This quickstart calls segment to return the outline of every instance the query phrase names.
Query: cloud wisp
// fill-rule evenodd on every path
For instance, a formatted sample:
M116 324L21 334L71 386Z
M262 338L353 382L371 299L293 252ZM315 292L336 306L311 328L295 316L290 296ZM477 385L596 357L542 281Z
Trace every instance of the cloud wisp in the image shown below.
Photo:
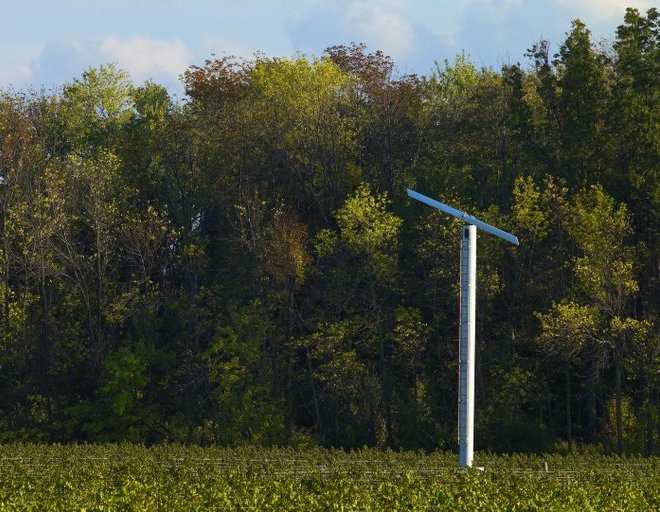
M119 66L129 72L134 80L141 82L150 79L157 79L176 80L191 62L191 54L185 45L179 41L170 42L157 40L143 36L134 36L127 39L115 37L109 37L100 42L99 53L109 61L117 62Z
M335 3L321 4L308 12L305 16L289 22L286 28L294 48L298 51L320 53L327 47L338 44L364 43L372 50L380 50L392 57L402 72L424 72L431 69L437 50L447 44L443 36L434 34L424 26L411 19L409 15L410 2L386 0L344 0Z
M181 91L179 77L185 71L192 61L192 54L183 42L159 40L145 36L136 35L125 38L110 36L100 40L79 40L73 39L53 41L45 45L31 63L11 68L0 74L0 84L11 84L16 87L28 85L38 88L56 89L81 74L87 68L109 63L115 63L130 74L135 84L150 80L160 83L177 92Z
M596 21L601 21L614 18L618 20L623 18L626 8L631 7L637 8L642 12L653 6L653 2L648 0L554 0L556 4L571 8L581 16L587 16Z

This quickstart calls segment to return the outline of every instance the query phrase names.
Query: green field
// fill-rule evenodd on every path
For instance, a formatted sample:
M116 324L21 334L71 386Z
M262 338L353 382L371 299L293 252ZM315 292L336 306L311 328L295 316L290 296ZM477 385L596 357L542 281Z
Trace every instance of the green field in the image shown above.
M660 510L660 458L619 458L596 455L566 457L557 455L513 456L476 455L474 463L484 470L459 470L456 455L449 453L386 452L368 449L350 452L316 449L211 448L175 446L144 447L133 445L2 445L0 449L0 511L19 510L342 510L446 510L450 511L573 510L577 511Z

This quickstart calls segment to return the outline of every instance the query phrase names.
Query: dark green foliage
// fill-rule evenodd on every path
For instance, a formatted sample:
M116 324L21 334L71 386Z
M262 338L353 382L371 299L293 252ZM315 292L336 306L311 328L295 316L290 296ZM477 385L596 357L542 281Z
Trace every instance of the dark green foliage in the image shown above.
M417 188L519 235L522 244L514 249L487 235L479 238L477 447L497 451L544 451L559 443L600 443L605 450L653 454L660 448L660 311L659 42L658 12L629 9L609 49L594 45L587 27L576 19L555 57L544 40L531 46L529 65L505 66L501 71L477 68L465 55L438 65L431 77L396 76L394 61L380 52L369 53L363 45L333 46L321 58L214 60L190 68L183 78L188 99L176 105L158 84L131 85L128 75L111 65L88 70L57 93L2 93L0 102L0 441L115 441L282 445L374 446L426 450L455 447L459 222L407 200L405 187Z

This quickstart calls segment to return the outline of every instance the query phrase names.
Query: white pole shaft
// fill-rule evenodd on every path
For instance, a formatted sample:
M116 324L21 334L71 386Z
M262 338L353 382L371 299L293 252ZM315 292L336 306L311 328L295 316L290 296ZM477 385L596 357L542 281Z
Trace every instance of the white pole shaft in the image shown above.
M472 467L474 446L473 440L474 424L475 355L476 294L476 254L477 232L476 225L464 225L462 233L460 270L460 301L459 374L459 394L458 401L459 415L458 422L459 462L461 467Z

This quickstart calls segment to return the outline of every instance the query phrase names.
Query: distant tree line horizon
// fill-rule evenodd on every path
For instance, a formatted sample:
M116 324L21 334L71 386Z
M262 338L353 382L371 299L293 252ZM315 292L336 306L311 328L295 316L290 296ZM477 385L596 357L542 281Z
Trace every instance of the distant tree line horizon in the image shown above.
M89 69L57 91L0 91L0 442L108 442L360 446L432 450L456 447L459 221L410 201L404 190L409 187L463 209L520 237L519 248L487 236L479 237L477 344L476 449L500 452L571 450L577 443L616 453L659 454L660 447L660 15L655 7L644 13L630 8L609 44L594 44L586 25L575 19L557 55L550 55L546 40L533 44L525 56L529 64L478 69L464 54L438 65L430 76L395 76L393 59L359 44L329 47L319 58L213 58L184 72L186 102L175 103L163 86L150 82L135 87L126 73L111 64Z

